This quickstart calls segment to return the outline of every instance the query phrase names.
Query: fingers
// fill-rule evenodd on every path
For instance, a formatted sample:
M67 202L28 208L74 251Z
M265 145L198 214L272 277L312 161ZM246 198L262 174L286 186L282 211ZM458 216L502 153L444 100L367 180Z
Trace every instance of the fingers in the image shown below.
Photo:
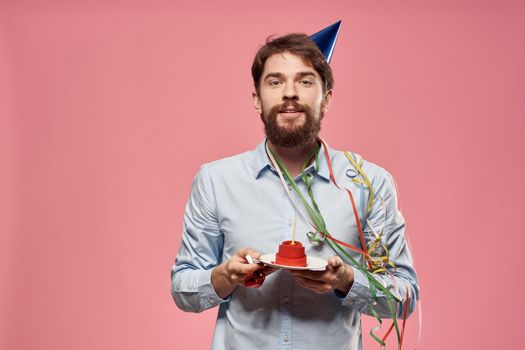
M257 251L252 249L249 249L249 250L248 254L252 256L253 258L258 259L259 259L261 255L262 254Z
M245 275L253 273L253 272L264 268L264 266L263 265L255 264L248 264L247 262L241 261L232 261L229 265L229 269L231 273L242 274L240 275Z
M295 278L299 284L303 286L303 287L312 291L316 293L321 294L326 293L332 290L334 288L329 284L322 281L314 280L313 280L300 276L295 276Z
M228 266L228 278L232 284L241 284L244 278L249 275L262 268L262 267L256 264L245 264L237 262L231 262Z
M262 268L258 264L252 263L250 264L246 257L248 254L253 258L258 258L260 255L260 253L253 249L249 248L244 248L237 251L230 259L234 263L231 267L235 269L235 272L240 273L250 273L257 270L257 269Z
M337 275L332 271L291 271L291 273L296 279L300 279L303 281L307 281L314 285L322 284L335 285L337 281Z
M337 256L333 256L328 259L328 265L332 266L332 267L336 268L343 265L343 261L341 257Z
M325 293L332 290L337 289L345 288L350 282L346 272L346 266L343 261L339 256L332 256L327 260L328 264L326 271L318 271L300 270L290 271L297 281L304 287L317 293Z
M226 268L226 272L228 280L233 284L242 284L245 277L253 273L258 270L264 269L263 265L253 263L251 264L247 262L246 256L249 255L255 258L260 257L260 253L255 250L251 248L244 248L239 250L227 261Z
M247 261L245 259L246 255L249 255L256 259L258 259L261 255L259 252L251 248L245 248L238 250L235 254L235 256L237 256L241 258L245 261Z
M332 274L332 271L324 270L326 271L321 271L301 270L291 270L290 272L293 276L297 276L313 280L321 281L325 281L328 275Z

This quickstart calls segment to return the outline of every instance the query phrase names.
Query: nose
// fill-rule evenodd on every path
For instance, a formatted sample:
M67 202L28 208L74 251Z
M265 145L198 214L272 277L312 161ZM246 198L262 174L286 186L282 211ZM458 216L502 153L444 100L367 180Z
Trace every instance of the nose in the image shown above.
M295 84L291 83L286 83L288 84L285 84L283 92L283 100L298 100L299 96L298 96L296 88L295 89Z

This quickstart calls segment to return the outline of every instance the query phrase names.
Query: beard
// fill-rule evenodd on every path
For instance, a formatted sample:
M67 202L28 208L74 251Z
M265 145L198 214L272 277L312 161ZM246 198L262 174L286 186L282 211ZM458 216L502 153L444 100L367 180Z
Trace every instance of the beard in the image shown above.
M313 112L308 106L304 106L294 101L290 103L272 107L269 113L266 116L264 110L262 111L261 118L264 124L267 138L276 146L292 148L303 146L313 143L316 140L321 129L321 120L324 114L320 112L319 118L314 118ZM305 122L300 126L290 125L284 126L280 126L277 121L277 116L280 111L291 105L298 111L301 111L305 116Z

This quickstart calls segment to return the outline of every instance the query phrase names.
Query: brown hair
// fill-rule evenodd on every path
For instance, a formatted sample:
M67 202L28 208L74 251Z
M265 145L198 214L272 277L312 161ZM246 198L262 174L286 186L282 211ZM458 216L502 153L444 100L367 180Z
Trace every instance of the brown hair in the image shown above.
M256 54L253 62L251 71L256 91L259 95L259 87L261 76L263 72L266 60L272 55L287 52L301 57L304 63L307 64L316 70L322 79L323 83L323 91L324 93L333 88L334 80L331 68L317 45L305 34L297 33L293 33L284 36L272 39L272 36L268 37L265 44L260 48Z

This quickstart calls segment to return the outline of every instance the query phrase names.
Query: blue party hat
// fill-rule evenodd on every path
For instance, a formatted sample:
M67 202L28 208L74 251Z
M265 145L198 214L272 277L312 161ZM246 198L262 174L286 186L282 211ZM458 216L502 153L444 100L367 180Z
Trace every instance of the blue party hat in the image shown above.
M317 45L325 57L327 62L330 63L331 58L334 50L338 35L341 23L341 19L339 21L311 35L310 37Z

